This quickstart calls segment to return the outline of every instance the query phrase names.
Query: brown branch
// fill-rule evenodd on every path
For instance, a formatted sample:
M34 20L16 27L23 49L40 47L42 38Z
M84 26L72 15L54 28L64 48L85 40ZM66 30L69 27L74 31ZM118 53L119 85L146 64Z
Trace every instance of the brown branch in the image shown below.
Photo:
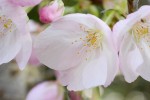
M134 12L134 0L128 0L128 12L130 13Z
M137 10L138 8L139 0L128 0L128 12L131 13Z

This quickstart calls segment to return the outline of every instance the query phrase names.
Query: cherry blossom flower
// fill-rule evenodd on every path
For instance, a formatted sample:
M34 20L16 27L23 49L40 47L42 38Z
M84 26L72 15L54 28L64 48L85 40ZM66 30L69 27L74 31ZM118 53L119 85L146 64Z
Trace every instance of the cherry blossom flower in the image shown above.
M128 17L124 20L119 21L114 27L113 29L114 39L116 46L116 47L119 52L120 68L127 82L133 82L139 75L145 79L149 81L150 81L150 52L150 11L150 6L143 6L137 11L127 16Z
M30 35L28 30L27 23L27 15L25 11L20 7L12 4L7 0L0 0L0 12L1 10L0 19L0 64L6 63L10 61L15 58L21 70L22 69L26 66L26 65L30 56L32 48L32 43Z
M115 51L112 41L112 33L110 28L103 21L92 15L88 14L72 14L62 17L54 22L44 31L39 35L35 41L35 48L37 56L40 62L53 69L57 70L59 73L58 78L60 82L70 90L72 90L76 91L100 85L108 86L113 80L117 72L118 67L117 66L117 54Z
M40 21L44 23L51 23L51 22L56 20L63 15L64 11L64 5L62 1L56 0L54 1L52 1L54 2L49 5L45 6L41 8L40 9L39 11Z
M27 96L26 100L63 100L63 88L62 87L58 85L58 83L50 81L47 81L43 82L34 87L32 88L34 89L31 89Z
M10 2L18 6L23 6L21 7L28 6L34 6L40 3L42 0L9 0Z

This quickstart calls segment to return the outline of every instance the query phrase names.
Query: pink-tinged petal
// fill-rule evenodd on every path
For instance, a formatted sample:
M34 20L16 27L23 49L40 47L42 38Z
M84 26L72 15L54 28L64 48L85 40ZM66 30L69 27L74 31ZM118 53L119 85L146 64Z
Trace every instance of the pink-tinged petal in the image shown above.
M29 31L27 27L27 15L23 8L16 6L12 4L6 0L1 0L0 3L1 13L0 18L1 16L2 20L7 20L8 22L6 23L2 22L0 23L5 25L0 25L2 26L0 27L5 26L5 30L3 30L5 34L3 36L2 34L1 40L3 40L4 41L0 43L2 43L2 47L0 48L7 49L10 51L10 52L5 51L5 54L2 55L10 55L9 57L5 56L6 57L8 58L8 61L4 61L7 62L14 58L22 52L23 45L27 46L26 45L28 42L29 44L27 45L31 45L33 43L31 42L29 43L26 38L27 37L25 36L30 37L29 34L27 34ZM24 67L25 65L25 63L23 63L23 61L19 62L17 63L21 66L19 67ZM29 52L30 53L24 52L27 53L27 56L31 53ZM6 37L10 39L8 40L6 40ZM12 53L11 50L14 50ZM9 47L11 48L13 49L9 49ZM28 48L29 50L30 52L30 48ZM8 53L11 53L11 56L10 54ZM4 63L3 60L2 63ZM2 30L1 31L3 34ZM26 62L26 60L24 61L25 62ZM7 6L7 10L6 8ZM11 24L12 22L12 26ZM9 43L10 42L12 43Z
M110 85L110 84L114 79L118 71L118 58L117 51L115 49L114 43L111 41L113 41L112 36L113 38L113 34L111 30L106 23L94 16L89 15L94 19L96 19L94 20L99 23L94 23L96 24L95 25L98 29L102 29L100 30L104 33L103 48L104 54L107 59L106 58L107 68L107 76L106 81L104 85L106 86Z
M25 11L22 7L20 7L13 5L9 2L7 0L4 0L0 1L0 3L1 11L2 15L9 17L13 22L15 25L17 29L18 35L19 33L21 37L22 33L23 35L29 33L28 27L27 23L28 19L27 13ZM7 10L6 8L7 5Z
M143 63L143 59L138 47L136 45L133 39L130 35L129 33L129 35L125 37L121 45L120 54L119 52L120 58L119 56L120 60L120 67L122 72L124 76L126 81L130 83L134 81L138 76L139 75L136 71L139 66Z
M34 6L40 3L42 0L7 0L10 1L12 3L17 6L23 6L21 7L28 6Z
M109 28L107 24L98 18L92 15L88 14L83 14L78 13L74 14L70 14L63 17L63 19L56 20L56 21L52 23L58 23L56 24L52 24L52 25L51 27L55 29L59 28L60 29L68 29L73 30L77 27L73 27L69 25L68 26L60 25L61 24L65 23L63 22L69 22L67 23L71 22L78 23L78 24L82 24L89 28L96 28L101 29L102 32L107 34L104 35L110 34L111 33L111 29ZM81 30L80 28L79 30L75 30L77 31ZM63 26L65 27L62 27Z
M86 61L86 59L81 65L68 69L69 70L59 71L59 73L58 78L62 84L68 88L70 90L78 91L99 85L101 85L105 84L106 79L107 75L107 66L106 59L104 55L99 56L101 57L96 56L99 54L98 50L96 54L93 54L93 56L90 60ZM99 57L95 59L95 56Z
M96 22L95 21L95 25L99 30L100 28L103 34L104 32L103 47L103 51L105 52L103 52L106 58L107 68L107 76L106 81L104 85L106 86L110 85L110 84L114 79L118 71L118 57L116 49L115 51L114 43L111 41L113 41L112 37L113 37L111 29L109 28L107 24L98 18L94 16L90 15L88 16L90 16L94 19L95 19ZM96 23L97 21L99 23Z
M16 60L18 64L20 69L23 70L26 66L31 55L32 49L32 42L30 34L24 34L26 35L22 36L22 46L20 52L17 54L16 59Z
M34 46L36 54L41 63L42 63L51 68L58 70L64 70L77 65L81 62L82 56L77 54L79 50L78 45L73 45L72 42L77 38L80 33L76 33L70 32L68 35L68 32L64 30L52 30L48 28L42 33L38 36L35 42L35 46Z
M50 27L48 27L45 31L40 34L35 42L35 46L36 52L40 61L44 64L51 68L56 70L59 71L59 76L58 74L59 79L63 85L67 86L68 89L76 91L89 88L100 85L104 85L107 86L111 83L114 78L116 74L118 69L117 64L117 53L115 52L111 37L111 33L112 33L110 29L106 24L96 17L93 16L88 14L89 15L83 14L70 14L59 19L52 23ZM91 34L89 33L94 33L99 36L95 37L88 39ZM95 40L99 43L94 45L90 42L88 41ZM88 43L90 44L85 45L83 44ZM114 60L111 62L112 58Z
M150 15L150 9L149 11L150 7L149 5L145 5L141 7L140 8L140 9L135 12L128 15L127 18L134 18L135 16L135 19L139 19L144 18Z
M115 44L116 49L119 50L121 44L120 44L123 39L123 37L127 32L128 34L129 29L130 31L133 26L134 25L143 18L144 18L150 15L150 9L149 11L150 7L150 6L142 6L139 10L135 12L128 15L127 18L127 19L122 20L116 23L113 28L113 40Z
M40 61L39 61L35 52L35 48L33 46L32 48L32 52L29 60L29 64L33 65L38 66L40 65ZM32 35L32 40L33 42L36 38L36 36Z
M148 61L148 59L150 59L149 55L148 51L149 53L148 45L147 47L143 44L145 43L140 43L142 39L143 38L140 38L140 42L136 41L135 37L136 33L134 34L132 30L135 25L137 25L137 23L141 22L146 19L146 23L150 23L147 21L150 19L148 19L150 15L150 6L142 6L139 10L127 16L128 17L124 20L119 21L113 28L113 36L115 44L116 47L119 52L120 64L121 70L123 74L124 75L127 82L132 82L140 75L147 80L150 80L149 75L148 69L147 69L149 64ZM136 34L146 34L144 33L139 33L139 32ZM145 49L144 50L142 49L141 51L141 47ZM139 27L141 27L140 25Z
M61 87L55 82L49 81L45 81L47 82L43 82L34 87L28 94L26 100L63 100L63 91Z
M39 24L33 20L29 20L28 23L29 30L32 36L32 33L34 33L38 32L41 26L39 25L41 24ZM32 37L33 39L33 36Z
M83 41L80 40L81 37L86 37L86 32L82 30L80 26L81 24L85 26L86 27L90 27L95 26L95 21L91 20L87 20L92 17L82 14L72 14L61 18L55 22L43 32L38 36L35 42L35 47L37 56L41 63L42 63L54 69L59 70L65 70L72 67L76 66L81 62L82 62L84 55L82 52L80 56L77 52L81 52L85 51L85 46L83 49ZM79 19L83 19L81 22L75 21ZM87 21L89 21L88 25L87 26ZM72 18L72 20L70 16L74 17ZM79 42L75 42L78 41L79 39ZM73 19L75 18L76 20ZM92 24L89 24L90 23Z
M1 19L0 22L1 26L0 24L1 31L0 36L0 49L1 47L0 52L0 64L9 62L10 61L14 58L15 58L15 57L21 48L21 41L20 37L21 37L20 33L18 31L18 26L17 28L15 20L11 17L14 15L14 17L18 17L16 15L24 11L20 10L18 7L13 7L9 2L2 0L0 2L0 6L1 10L0 8L1 13L0 15ZM11 9L15 11L17 12L15 14L11 12L10 11ZM8 6L7 10L6 7L6 6ZM11 13L13 14L11 16L10 12ZM18 19L20 18L19 16Z
M141 45L140 43L142 50L141 48L141 53L143 57L143 61L144 60L142 64L138 67L137 71L140 75L141 77L148 81L150 81L150 60L149 62L150 58L150 54L149 51L150 53L150 48L149 47L146 43L142 41Z
M18 37L20 36L18 35L20 34L16 33L16 29L14 26L11 30L11 32L8 31L10 31L9 28L6 32L6 29L4 32L0 33L0 64L6 63L10 61L16 56L19 51L21 47L21 45L20 41L21 41ZM1 31L3 30L3 27L0 27ZM0 25L1 26L2 26L1 22Z
M104 54L107 59L106 58L107 63L106 61L107 65L107 76L106 81L104 85L106 87L111 84L111 83L114 79L118 72L119 68L119 64L117 52L115 50L112 42L110 41L106 42L105 40L105 44L106 43L103 47Z
M107 58L104 56L106 55L100 54L102 52L98 53L100 56L99 58L95 58L94 56L94 60L93 58L90 62L89 61L87 65L85 65L82 76L83 76L83 84L85 88L86 89L96 86L100 85L104 85L106 81L107 77L107 69L108 71L107 66L108 66L107 62ZM98 54L94 55L97 56L97 55Z
M40 63L36 56L35 51L34 47L33 49L32 47L32 52L29 60L29 64L37 66L41 64Z
M122 20L116 23L113 28L113 39L116 49L119 50L120 48L121 43L125 34L130 30L135 23L134 20L134 18L130 19L128 19Z

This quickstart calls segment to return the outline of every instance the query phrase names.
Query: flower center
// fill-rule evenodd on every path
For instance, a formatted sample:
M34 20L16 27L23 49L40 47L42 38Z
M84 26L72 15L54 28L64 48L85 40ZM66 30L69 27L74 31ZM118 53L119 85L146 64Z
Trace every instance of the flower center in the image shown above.
M147 39L145 40L150 41L150 33L149 35L150 31L150 23L148 23L142 19L141 20L141 21L136 23L133 27L132 32L133 35L135 40L137 40L135 41L139 43L141 40L142 39Z
M90 47L92 47L94 49L99 48L102 44L103 34L98 30L89 30L91 31L87 31L87 34L85 40L86 41L84 45Z
M0 38L1 38L7 35L7 34L12 32L15 27L15 26L12 21L12 20L3 15L4 16L0 16Z
M83 43L83 47L88 47L94 49L98 48L102 46L103 36L103 34L100 30L96 29L88 29L86 28L82 25L80 25L80 29L87 35L84 35L78 39L71 43L73 44L74 44L74 43L79 41Z
M79 51L77 51L77 54L81 55L79 54L83 53L86 55L87 55L87 53L91 52L96 49L99 48L103 49L102 48L103 36L104 36L102 32L100 30L96 29L88 29L82 25L80 25L80 29L85 33L83 33L84 35L80 37L76 40L71 43L74 44L79 42L79 44L82 43L81 47ZM86 57L86 59L87 61L89 57Z

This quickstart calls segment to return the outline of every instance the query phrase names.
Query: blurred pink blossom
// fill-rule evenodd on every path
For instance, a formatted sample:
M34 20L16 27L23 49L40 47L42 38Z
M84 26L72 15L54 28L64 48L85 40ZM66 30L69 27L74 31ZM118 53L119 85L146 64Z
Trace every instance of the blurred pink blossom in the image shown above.
M50 22L54 21L63 15L64 11L64 5L62 4L63 3L58 0L54 0L56 1L52 1L54 2L49 5L43 7L39 9L39 11L40 21L44 23L52 23Z
M43 82L39 84L32 89L30 91L27 96L26 100L63 100L63 88L56 83L58 82L47 81L45 82Z

